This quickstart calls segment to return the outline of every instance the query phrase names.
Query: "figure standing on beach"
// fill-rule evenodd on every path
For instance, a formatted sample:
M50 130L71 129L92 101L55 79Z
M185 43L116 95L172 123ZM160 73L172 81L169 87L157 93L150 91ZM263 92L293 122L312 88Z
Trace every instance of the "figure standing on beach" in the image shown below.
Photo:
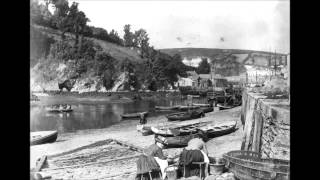
M146 124L147 123L146 114L145 113L141 113L140 116L140 124Z

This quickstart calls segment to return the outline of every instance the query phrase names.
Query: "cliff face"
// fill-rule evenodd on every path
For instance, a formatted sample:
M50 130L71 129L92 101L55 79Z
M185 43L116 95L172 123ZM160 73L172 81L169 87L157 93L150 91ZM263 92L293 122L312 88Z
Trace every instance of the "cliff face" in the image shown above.
M50 90L54 91L59 90L58 83L61 83L68 79L72 81L73 87L70 91L87 92L96 91L105 92L107 91L103 84L102 76L96 76L94 72L91 70L74 78L77 73L75 72L76 64L74 60L69 60L67 61L53 58L43 58L43 54L48 57L49 55L50 44L61 40L60 33L59 31L46 27L31 24L31 35L30 43L31 47L30 52L30 91L39 91ZM115 65L126 59L133 62L141 62L145 61L140 56L137 49L124 47L105 41L92 38L85 38L84 39L92 41L95 45L99 46L102 50L104 52L111 56L116 61ZM121 90L126 90L126 87L122 85L128 81L128 76L124 76L122 72L117 70L113 74L115 83L114 87L109 89L114 91ZM74 34L66 33L66 41L71 44L73 44ZM47 48L40 48L43 46ZM56 50L60 52L60 49ZM85 61L89 61L86 58Z

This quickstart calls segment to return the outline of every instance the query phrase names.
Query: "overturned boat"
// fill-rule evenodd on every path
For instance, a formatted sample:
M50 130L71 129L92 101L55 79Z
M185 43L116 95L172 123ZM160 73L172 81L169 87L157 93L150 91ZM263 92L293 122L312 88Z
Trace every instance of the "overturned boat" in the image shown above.
M58 132L56 131L39 131L37 132L31 132L30 135L30 145L36 145L40 144L49 143L55 142L58 136Z

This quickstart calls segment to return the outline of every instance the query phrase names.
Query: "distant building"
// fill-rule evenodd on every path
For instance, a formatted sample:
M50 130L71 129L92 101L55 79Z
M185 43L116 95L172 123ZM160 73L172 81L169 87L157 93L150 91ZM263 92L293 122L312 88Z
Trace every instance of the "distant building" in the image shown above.
M180 87L191 86L192 86L193 80L191 78L187 78L179 77L179 79L177 83L176 82L176 86Z

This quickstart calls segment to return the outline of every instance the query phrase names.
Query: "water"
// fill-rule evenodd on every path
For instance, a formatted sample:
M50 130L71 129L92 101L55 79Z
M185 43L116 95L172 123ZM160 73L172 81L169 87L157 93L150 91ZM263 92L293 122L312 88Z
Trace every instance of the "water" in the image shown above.
M177 98L173 99L151 100L145 100L122 103L112 103L104 101L90 101L84 102L66 98L46 97L40 97L41 101L33 104L30 107L30 131L34 131L57 130L61 133L70 132L74 132L78 130L93 129L98 129L105 128L111 125L119 123L125 120L122 120L120 115L126 113L132 113L136 112L149 111L148 117L154 117L166 114L171 112L162 112L154 111L154 106L164 106L185 105L188 100ZM73 111L69 113L50 113L45 110L45 106L52 104L60 104L67 103L72 105ZM192 100L195 103L206 103L205 98ZM128 119L127 121L133 119Z

